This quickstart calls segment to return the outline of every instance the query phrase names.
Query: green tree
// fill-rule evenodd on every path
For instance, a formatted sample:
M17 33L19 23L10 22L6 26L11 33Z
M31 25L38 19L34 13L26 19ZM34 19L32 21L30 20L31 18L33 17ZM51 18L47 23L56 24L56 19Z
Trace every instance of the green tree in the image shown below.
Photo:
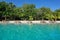
M46 19L51 20L53 20L53 16L54 17L51 10L50 9L50 8L43 7L39 9L39 13L42 20Z
M10 19L15 20L15 14L16 16L14 8L15 10L16 6L12 3L9 3L8 6L7 10L8 8L8 14L9 12Z
M58 10L55 10L55 13L56 19L60 20L60 9L56 9Z
M28 21L30 18L31 15L33 19L33 15L35 14L34 10L35 12L35 5L33 4L25 4L24 3L23 8L25 16L25 17Z
M7 3L3 1L4 2L0 2L0 12L2 13L2 17L5 17L5 21L7 16L7 15L6 11L7 13L7 8L8 4Z

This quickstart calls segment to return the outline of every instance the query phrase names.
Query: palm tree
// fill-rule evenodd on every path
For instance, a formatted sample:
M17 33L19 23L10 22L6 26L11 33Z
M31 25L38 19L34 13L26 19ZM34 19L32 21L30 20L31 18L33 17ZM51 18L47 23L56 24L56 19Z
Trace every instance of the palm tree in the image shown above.
M56 9L58 10L55 10L55 14L56 18L60 20L60 9Z

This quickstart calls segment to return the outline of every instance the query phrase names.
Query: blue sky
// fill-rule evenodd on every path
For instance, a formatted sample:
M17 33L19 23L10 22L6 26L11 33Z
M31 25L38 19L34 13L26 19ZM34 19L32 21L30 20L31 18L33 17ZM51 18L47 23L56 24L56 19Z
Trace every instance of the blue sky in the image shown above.
M26 3L31 4L35 4L37 9L38 8L39 8L43 6L50 8L53 10L60 8L60 0L0 0L1 1L12 2L18 7L19 7Z

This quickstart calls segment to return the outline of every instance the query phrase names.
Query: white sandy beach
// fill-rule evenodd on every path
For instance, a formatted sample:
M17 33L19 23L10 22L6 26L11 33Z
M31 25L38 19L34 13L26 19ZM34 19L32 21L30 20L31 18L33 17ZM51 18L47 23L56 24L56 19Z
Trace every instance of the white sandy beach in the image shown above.
M24 24L32 23L36 24L37 23L38 24L43 22L38 20L36 21L0 21L0 23L26 23ZM46 23L50 23L48 24L53 23L60 23L60 21L51 22L49 21L43 21Z

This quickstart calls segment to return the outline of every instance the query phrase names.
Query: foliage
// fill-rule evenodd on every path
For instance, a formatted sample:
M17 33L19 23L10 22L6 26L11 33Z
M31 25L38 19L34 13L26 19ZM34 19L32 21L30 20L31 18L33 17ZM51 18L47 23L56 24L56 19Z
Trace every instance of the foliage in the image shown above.
M58 10L53 11L49 8L43 7L37 9L35 5L33 4L25 4L21 7L17 7L12 3L7 3L3 1L4 2L0 2L0 20L60 20L60 9L56 9Z

